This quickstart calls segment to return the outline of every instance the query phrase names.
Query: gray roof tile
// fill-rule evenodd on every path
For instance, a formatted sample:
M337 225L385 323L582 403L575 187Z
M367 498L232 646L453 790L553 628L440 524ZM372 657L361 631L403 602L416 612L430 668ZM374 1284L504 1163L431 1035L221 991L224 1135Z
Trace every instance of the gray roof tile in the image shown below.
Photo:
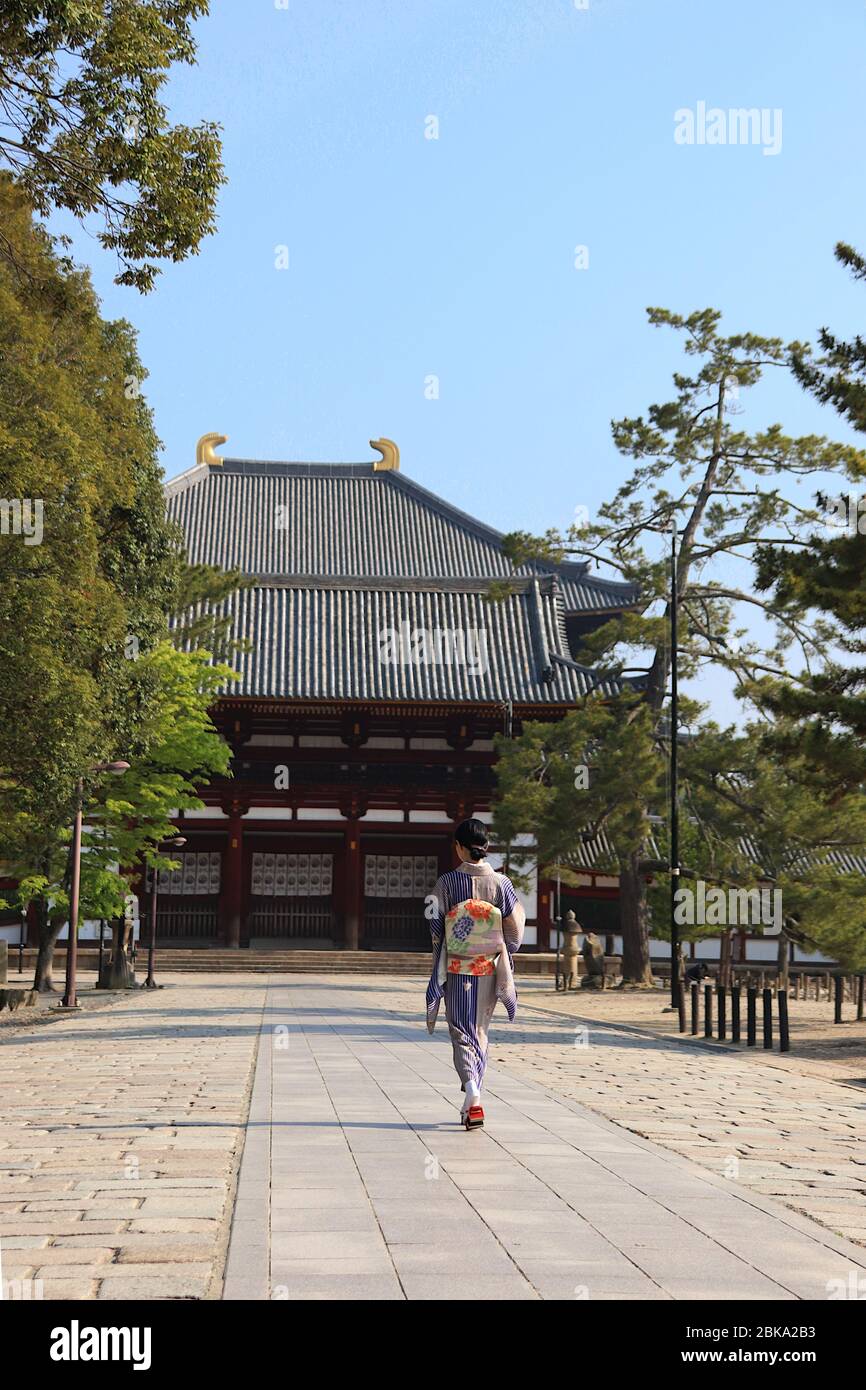
M568 658L564 611L621 608L635 597L631 587L599 580L582 565L523 567L514 581L515 592L498 604L484 601L489 581L515 577L497 532L393 471L374 472L371 464L330 465L226 460L221 467L198 466L166 486L168 511L185 533L189 560L243 570L259 582L230 600L235 636L250 641L252 652L236 661L242 679L227 693L276 698L454 701L486 703L510 698L516 703L574 703L594 680L590 672L549 662L550 654ZM413 659L410 637L417 633L456 632L484 645L483 661L452 659ZM384 645L390 632L407 634L393 659Z

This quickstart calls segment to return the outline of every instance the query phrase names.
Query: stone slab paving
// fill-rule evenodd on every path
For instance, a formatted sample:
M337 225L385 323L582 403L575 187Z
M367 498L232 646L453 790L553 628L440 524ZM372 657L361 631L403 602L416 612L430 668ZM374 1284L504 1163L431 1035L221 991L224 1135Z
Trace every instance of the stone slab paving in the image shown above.
M819 1080L833 1080L866 1089L866 1020L856 1022L856 1005L846 999L843 1005L843 1023L835 1025L833 1000L796 999L789 992L790 1052L785 1055L778 1050L778 1021L776 1003L773 1007L773 1050L765 1051L761 1044L761 1004L758 1000L758 1045L752 1049L737 1044L737 1056L764 1065L771 1065L815 1076ZM522 998L526 1001L542 1003L546 1010L619 1027L634 1027L668 1038L681 1038L675 1014L669 1008L669 989L658 985L652 990L621 990L613 987L600 991L577 990L556 992L553 977L518 976ZM702 991L700 998L699 1025L701 1046L716 1046L703 1038L704 1003ZM730 1046L732 1004L728 1000L726 1045ZM743 1033L745 1037L745 990L742 986ZM717 1009L714 997L714 1037L717 1030ZM690 1027L690 1004L687 998L687 1019Z
M165 990L117 996L111 1005L35 1026L5 1029L0 1044L0 1257L10 1294L53 1299L204 1298L220 1295L231 1206L261 1023L264 989L254 978L167 976Z
M454 1122L459 1101L443 1024L429 1040L422 1022L422 979L166 975L164 992L123 996L108 1006L47 1024L4 1029L0 1047L0 1246L5 1280L40 1281L44 1298L452 1298L456 1279L476 1272L494 1298L826 1298L828 1280L863 1277L866 1254L825 1228L863 1236L863 1098L853 1089L640 1033L560 1017L531 1003L544 997L523 986L517 1024L494 1023L487 1129L469 1136ZM779 1198L808 1208L826 1227L778 1205ZM587 1026L586 1045L575 1046L575 1028Z
M742 1130L743 1145L768 1122L799 1127L794 1147L808 1151L815 1129L839 1134L844 1146L852 1116L838 1120L839 1097L787 1090L784 1073L773 1073L775 1121L759 1114L769 1082L752 1066L661 1041L610 1030L603 1045L578 1046L562 1019L525 1008L516 1026L496 1022L482 1132L466 1134L456 1121L460 1098L443 1024L430 1040L421 1020L422 980L274 976L269 983L252 1103L250 1133L240 1177L224 1290L227 1299L447 1299L463 1296L467 1278L494 1298L826 1300L832 1290L866 1277L866 1252L757 1190L763 1179L735 1180L718 1169L718 1152L703 1166L671 1148L692 1142L695 1103L700 1129L716 1124ZM662 1128L666 1118L679 1130L659 1144L630 1130ZM706 1143L732 1148L722 1128ZM603 1091L616 1120L601 1113ZM845 1087L843 1106L854 1106Z
M761 1055L761 1050L728 1048L720 1044L690 1044L578 1014L578 1001L555 996L534 984L520 989L523 1008L514 1031L497 1029L492 1055L522 1075L539 1077L563 1095L577 1099L629 1129L705 1165L729 1181L784 1202L849 1239L866 1246L866 1096L860 1086L816 1074L813 1061L801 1066L795 1053ZM548 1065L540 1066L538 1037L558 1034L567 1046Z

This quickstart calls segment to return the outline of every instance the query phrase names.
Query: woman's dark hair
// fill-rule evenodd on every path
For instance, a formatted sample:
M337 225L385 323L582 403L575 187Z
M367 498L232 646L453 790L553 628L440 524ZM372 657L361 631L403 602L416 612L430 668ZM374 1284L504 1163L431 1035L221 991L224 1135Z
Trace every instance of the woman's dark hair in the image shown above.
M466 819L459 824L455 832L455 841L469 852L473 861L477 862L485 857L488 846L487 830L483 823L476 819Z

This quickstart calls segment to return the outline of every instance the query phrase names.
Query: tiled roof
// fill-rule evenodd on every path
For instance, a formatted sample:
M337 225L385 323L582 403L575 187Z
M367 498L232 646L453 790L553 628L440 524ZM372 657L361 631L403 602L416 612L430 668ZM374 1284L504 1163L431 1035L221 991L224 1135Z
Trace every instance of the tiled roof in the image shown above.
M251 653L236 660L242 679L227 693L282 698L457 701L485 703L511 698L515 703L572 704L596 679L570 660L565 627L565 612L620 609L635 598L631 587L598 579L583 565L510 567L498 532L438 498L396 471L375 472L371 464L330 465L226 460L222 466L198 465L166 487L168 511L184 531L190 561L238 569L256 578L257 585L234 596L228 605L235 615L234 636L251 642ZM413 660L419 640L435 641L436 632L466 633L469 660ZM515 592L501 602L484 601L490 581L512 579Z

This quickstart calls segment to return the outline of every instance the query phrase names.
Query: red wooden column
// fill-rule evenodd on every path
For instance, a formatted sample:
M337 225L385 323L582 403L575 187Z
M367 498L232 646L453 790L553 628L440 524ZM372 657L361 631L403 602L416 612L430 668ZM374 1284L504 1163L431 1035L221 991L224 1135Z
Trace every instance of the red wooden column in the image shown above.
M224 877L221 896L222 904L222 922L224 943L227 947L236 948L240 946L243 898L243 809L236 801L227 808L229 816L227 845L224 860Z
M552 914L555 910L554 899L554 886L552 881L539 876L537 884L537 912L536 916L537 934L537 950L546 952L551 949L550 940L550 935L552 923Z
M344 877L344 943L346 949L356 951L359 947L361 908L361 875L360 824L357 818L348 819L345 829Z

